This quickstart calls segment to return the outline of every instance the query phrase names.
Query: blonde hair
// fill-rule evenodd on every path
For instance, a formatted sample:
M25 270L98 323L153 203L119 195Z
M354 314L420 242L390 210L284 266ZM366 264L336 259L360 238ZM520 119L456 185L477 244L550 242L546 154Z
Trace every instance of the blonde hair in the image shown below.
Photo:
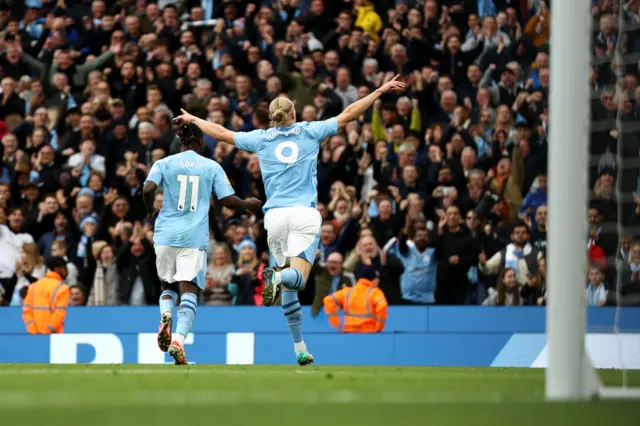
M290 119L290 115L294 108L294 105L292 101L286 97L280 96L275 99L270 103L269 110L269 117L271 121L270 125L273 127L289 126L289 125L293 124L293 120Z
M22 247L23 252L31 269L42 266L44 264L44 260L40 254L38 247L35 243L25 243Z

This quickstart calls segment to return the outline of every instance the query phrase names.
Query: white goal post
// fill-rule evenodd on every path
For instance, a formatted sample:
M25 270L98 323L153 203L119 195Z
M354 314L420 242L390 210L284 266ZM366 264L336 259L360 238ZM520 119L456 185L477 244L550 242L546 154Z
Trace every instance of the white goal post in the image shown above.
M554 2L551 17L550 87L549 188L548 240L548 278L547 335L548 361L546 372L546 399L552 401L580 400L594 397L611 398L640 398L640 389L616 388L604 388L586 352L586 309L584 300L586 267L587 227L589 151L590 91L588 82L591 56L591 2L583 0L563 0Z

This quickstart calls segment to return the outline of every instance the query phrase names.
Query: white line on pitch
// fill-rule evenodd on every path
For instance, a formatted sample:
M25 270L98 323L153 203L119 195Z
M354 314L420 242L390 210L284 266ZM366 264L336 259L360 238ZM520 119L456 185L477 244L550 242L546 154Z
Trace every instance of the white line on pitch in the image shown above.
M269 391L244 391L225 390L223 391L173 391L168 398L166 392L153 392L117 393L57 392L48 394L16 391L12 392L0 392L0 409L23 409L47 407L95 407L190 406L233 405L252 403L266 403L270 404L289 403L291 395ZM427 393L400 391L366 392L356 392L349 390L333 390L325 392L307 391L296 392L296 404L314 404L321 403L344 404L358 403L395 404L484 403L495 404L514 400L511 394L507 399L504 394L493 393L468 395L457 393ZM535 398L525 397L516 399L518 403L538 402Z
M456 371L429 371L426 375L416 374L411 374L412 370L402 371L387 371L381 370L363 371L358 369L333 371L329 370L295 369L259 370L254 368L248 369L223 368L215 369L204 369L200 368L192 369L180 367L176 367L171 364L163 368L120 368L119 364L112 367L103 364L100 368L91 367L83 368L79 365L75 368L52 367L46 368L32 368L0 369L0 376L41 375L169 375L175 374L180 375L190 374L199 375L252 375L256 376L275 375L281 376L291 374L324 376L331 373L335 378L356 376L385 377L394 378L400 380L435 380L456 377L465 377L471 380L479 379L484 380L541 380L541 376L534 374L520 374L514 375L498 374L490 369L484 372L475 371L471 373Z

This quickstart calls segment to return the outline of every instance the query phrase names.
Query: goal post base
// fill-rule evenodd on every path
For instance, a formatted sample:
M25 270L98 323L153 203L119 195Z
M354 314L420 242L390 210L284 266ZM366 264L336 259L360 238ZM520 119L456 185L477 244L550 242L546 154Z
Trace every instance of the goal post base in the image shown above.
M627 388L619 387L621 388L609 387L603 387L598 390L597 396L594 396L598 399L621 400L636 400L640 399L640 388Z
M564 377L557 377L551 383L547 383L545 399L550 402L575 401L595 399L612 400L636 400L640 399L640 388L616 387L606 387L602 382L597 370L594 367L585 350L582 360L581 377L577 378L581 382L579 387L573 386L568 386L564 381L569 380L575 385L575 378L566 376Z

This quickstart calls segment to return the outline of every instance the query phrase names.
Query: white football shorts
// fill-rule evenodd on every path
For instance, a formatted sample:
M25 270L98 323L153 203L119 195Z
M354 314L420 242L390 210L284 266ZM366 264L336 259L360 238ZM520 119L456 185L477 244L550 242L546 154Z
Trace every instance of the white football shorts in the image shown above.
M302 257L313 265L320 240L322 217L316 208L299 206L297 207L272 208L267 211L264 218L264 225L267 232L269 250L274 257L279 266L283 266L289 258Z
M192 282L197 285L200 289L204 289L205 285L206 265L206 252L202 250L190 248L173 247L162 245L155 245L156 261L157 270L160 280L170 284L182 281Z

